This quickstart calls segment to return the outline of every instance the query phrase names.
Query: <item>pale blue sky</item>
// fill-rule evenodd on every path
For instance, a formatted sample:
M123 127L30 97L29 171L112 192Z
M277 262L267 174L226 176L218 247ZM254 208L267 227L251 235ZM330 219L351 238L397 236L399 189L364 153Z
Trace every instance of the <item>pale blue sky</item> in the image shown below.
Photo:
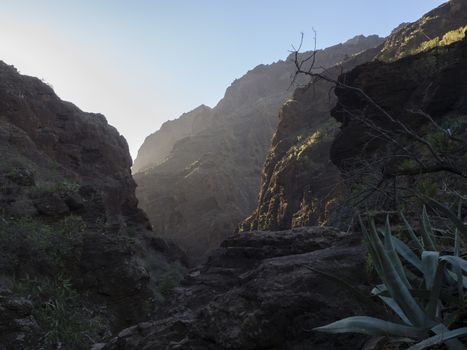
M100 112L127 138L133 157L147 135L157 130L164 121L175 118L203 103L212 106L216 104L232 81L260 63L270 63L286 57L291 44L297 42L302 30L305 34L305 49L311 49L312 26L318 31L318 47L326 47L346 40L358 34L378 34L384 37L401 22L413 21L445 1L439 0L291 0L285 1L267 0L197 0L0 0L0 59L17 67L22 73L40 77L52 85L59 96L76 104L85 111Z

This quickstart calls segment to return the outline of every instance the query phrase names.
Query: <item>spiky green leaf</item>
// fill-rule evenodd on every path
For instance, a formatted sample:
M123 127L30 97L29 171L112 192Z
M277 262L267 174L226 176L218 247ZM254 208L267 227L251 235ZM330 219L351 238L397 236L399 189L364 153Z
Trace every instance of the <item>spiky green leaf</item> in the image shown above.
M414 231L408 221L403 214L401 210L399 213L405 225L410 236L416 247L416 248L420 254L424 249Z
M425 286L428 291L432 288L439 261L439 252L435 251L424 251L422 254L422 265L424 277Z
M391 308L402 321L407 325L412 326L412 324L403 311L394 299L380 295L379 297L387 306Z
M467 272L467 261L459 257L450 255L445 255L447 256L441 256L439 260L446 261L452 265L453 266L457 266L463 270L463 271Z
M418 270L421 272L423 272L421 260L417 257L409 247L402 241L395 237L393 237L392 240L397 253Z
M443 260L442 262L435 264L437 265L435 274L434 278L432 282L429 301L427 306L426 311L429 317L433 319L437 316L438 312L438 308L440 304L440 295L443 284L444 270L446 264Z
M424 196L423 198L425 202L426 202L440 211L445 214L456 227L458 230L461 237L463 241L467 244L467 226L462 220L457 217L456 213L455 213L450 209L436 200L435 199Z
M467 334L467 327L463 327L440 334L435 335L420 342L410 347L408 350L422 350L430 348L430 347L444 343L449 340L457 338L463 336ZM466 349L466 347L464 346L459 349Z
M370 220L369 239L373 242L375 249L375 253L381 261L382 269L384 277L383 281L387 288L391 297L397 302L414 326L423 327L431 323L420 306L411 294L405 283L404 283L389 257L388 257L380 240L375 225L374 220Z
M407 337L417 339L423 338L427 335L427 331L424 329L394 323L371 317L363 316L354 316L337 321L325 326L314 328L317 331L331 333L357 333L376 336L379 335L403 337Z
M425 249L426 250L433 251L437 251L436 245L434 241L434 236L427 212L425 206L423 206L422 213L420 217L421 227L422 238L424 243Z
M396 251L394 247L393 240L389 220L389 214L386 217L385 227L383 232L384 236L384 248L385 252L392 263L394 267L398 273L402 281L410 290L411 286L406 275L402 264Z

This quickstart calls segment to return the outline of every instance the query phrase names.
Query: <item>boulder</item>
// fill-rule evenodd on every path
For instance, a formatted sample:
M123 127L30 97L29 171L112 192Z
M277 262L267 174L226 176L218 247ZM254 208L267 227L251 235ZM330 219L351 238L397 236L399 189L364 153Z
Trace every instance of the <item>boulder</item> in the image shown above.
M357 349L364 345L365 338L357 335L331 335L314 332L312 329L347 316L373 313L373 303L363 296L369 288L365 271L365 252L359 237L328 228L306 227L289 231L240 233L225 240L219 249L213 252L205 264L191 271L181 286L175 290L169 305L158 311L153 321L141 323L123 331L102 348L106 350L157 349L246 349ZM353 282L354 291L344 288L340 279Z

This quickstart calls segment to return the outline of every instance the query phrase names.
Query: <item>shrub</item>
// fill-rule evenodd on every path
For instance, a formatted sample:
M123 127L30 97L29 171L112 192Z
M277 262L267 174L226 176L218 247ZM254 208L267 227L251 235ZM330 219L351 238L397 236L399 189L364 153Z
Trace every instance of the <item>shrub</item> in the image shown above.
M33 277L27 276L15 282L14 293L29 299L33 304L33 315L40 327L46 331L40 341L41 348L52 349L89 349L89 337L100 331L101 325L92 316L90 311L83 306L80 296L76 290L72 287L70 280L62 275L59 275L53 278L43 277Z
M55 272L59 272L64 269L66 263L73 259L74 249L81 238L81 234L86 228L85 224L81 217L71 215L66 217L57 223L49 224L35 218L26 217L20 218L10 218L0 217L0 267L10 272L16 273L50 271Z
M373 289L372 294L382 300L394 313L401 320L397 323L364 316L351 317L314 329L321 332L338 333L352 332L373 335L382 335L407 338L411 342L416 342L409 350L419 350L443 343L451 350L466 349L458 338L467 335L467 327L452 329L455 323L465 309L465 289L467 289L467 261L460 257L460 240L467 242L467 227L450 209L431 199L431 204L448 216L456 227L453 254L443 254L439 249L425 206L420 217L420 238L416 234L401 212L401 217L411 238L412 247L392 235L388 217L383 230L378 230L373 217L369 216L369 231L360 217L360 223L372 261L382 283Z
M410 171L417 168L417 163L412 159L404 159L399 165L399 169L402 171Z

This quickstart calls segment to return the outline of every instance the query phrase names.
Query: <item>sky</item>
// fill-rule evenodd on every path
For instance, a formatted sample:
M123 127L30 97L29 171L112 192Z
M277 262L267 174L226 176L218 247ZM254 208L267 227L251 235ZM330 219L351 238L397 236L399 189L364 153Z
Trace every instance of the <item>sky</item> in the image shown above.
M0 0L0 60L15 66L21 73L39 77L52 86L61 98L72 102L86 112L100 112L127 138L133 158L146 136L158 130L164 121L172 119L203 104L215 106L233 80L240 77L258 64L267 64L287 57L292 44L298 44L301 32L305 33L304 50L313 48L313 27L317 32L317 48L324 48L344 41L358 34L387 36L399 23L415 21L425 13L444 2L440 0L215 0Z

